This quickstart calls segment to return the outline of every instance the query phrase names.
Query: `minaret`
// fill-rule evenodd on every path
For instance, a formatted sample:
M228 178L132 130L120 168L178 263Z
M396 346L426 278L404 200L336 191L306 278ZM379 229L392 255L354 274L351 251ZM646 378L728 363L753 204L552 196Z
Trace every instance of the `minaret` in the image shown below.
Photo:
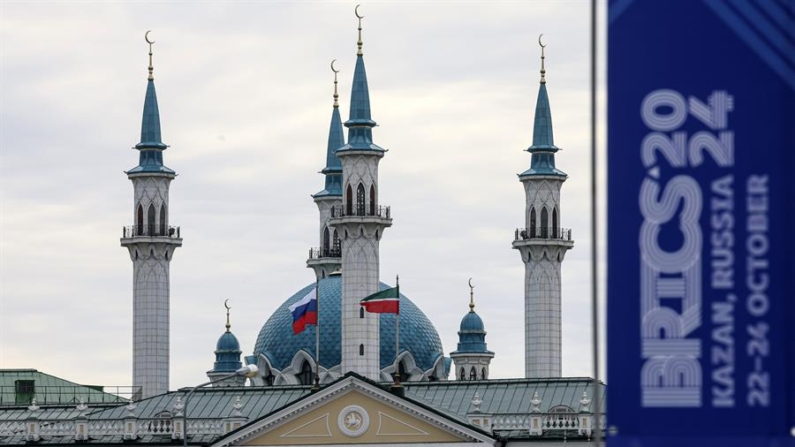
M235 335L231 332L230 315L231 307L228 306L228 300L223 303L226 309L226 330L219 338L216 345L215 356L216 359L212 370L207 372L208 378L212 381L224 376L228 376L242 367L240 345ZM236 376L213 384L213 387L222 387L243 386L245 382L245 376Z
M341 374L352 371L372 380L380 381L379 342L379 315L363 311L360 300L369 295L379 291L379 243L385 228L392 224L389 208L378 206L378 164L386 151L372 142L372 129L377 123L371 119L369 94L362 49L361 20L357 7L356 15L359 20L359 34L357 58L354 73L350 107L350 119L343 124L348 128L348 143L335 151L342 164L342 185L343 189L342 206L334 209L329 225L335 228L341 240L342 258L342 348Z
M177 173L163 165L163 151L168 147L162 141L158 106L154 82L152 60L152 44L147 31L145 38L149 46L149 75L144 107L140 142L133 148L139 151L139 165L126 172L134 187L133 216L133 225L123 229L122 246L128 249L133 265L133 384L136 388L136 397L145 398L167 392L169 385L169 314L170 262L176 249L182 245L180 229L169 225L169 186Z
M341 262L340 243L337 230L328 224L331 214L331 209L335 207L342 208L342 165L340 160L334 153L345 144L342 125L339 110L337 86L337 75L339 71L334 68L335 59L331 64L331 68L334 73L334 101L327 147L326 166L321 172L325 177L325 189L312 196L318 207L320 220L320 246L316 249L310 249L310 255L306 265L314 270L317 280L323 279L329 274L341 268Z
M488 350L485 339L486 333L482 318L475 312L474 289L469 279L470 295L469 311L460 322L459 341L456 351L452 352L450 356L454 363L456 380L488 380L490 361L494 356L494 352Z
M555 168L555 153L560 149L554 145L551 115L546 86L544 62L544 49L539 36L539 43L542 47L540 85L535 114L533 144L526 150L532 154L530 169L518 175L526 191L525 227L516 230L513 248L519 250L525 266L525 373L526 378L561 377L561 264L567 251L573 247L570 230L561 228L560 188L568 175Z

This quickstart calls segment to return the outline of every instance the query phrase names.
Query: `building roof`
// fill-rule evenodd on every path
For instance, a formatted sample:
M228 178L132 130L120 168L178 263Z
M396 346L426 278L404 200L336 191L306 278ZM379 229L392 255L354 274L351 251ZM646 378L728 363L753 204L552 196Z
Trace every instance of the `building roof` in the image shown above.
M149 79L147 85L145 100L142 117L141 136L141 141L134 147L140 151L139 158L139 165L127 171L128 174L149 173L157 173L174 174L175 172L163 164L163 157L162 153L168 146L162 142L159 112L155 86L153 79Z
M298 334L293 334L292 325L292 315L287 308L305 296L315 287L314 281L300 290L287 300L274 312L261 329L254 350L255 355L264 354L275 368L282 369L287 366L299 350L304 350L313 358L315 351L315 326L308 326L306 330ZM409 298L401 294L400 299L400 349L411 353L418 367L425 371L431 369L443 352L441 340L435 328L427 317ZM341 364L341 321L342 277L338 275L332 275L319 281L318 315L320 327L320 364L328 369ZM384 368L394 363L395 355L395 314L380 314L380 367ZM392 287L384 283L380 283L380 291Z
M103 387L82 385L41 372L34 369L2 369L0 373L0 406L29 406L34 397L38 405L70 405L79 403L81 399L87 403L104 404L127 403L127 399L117 394L105 392ZM24 392L18 394L17 381L33 381L33 393ZM111 387L115 390L131 394L131 387Z

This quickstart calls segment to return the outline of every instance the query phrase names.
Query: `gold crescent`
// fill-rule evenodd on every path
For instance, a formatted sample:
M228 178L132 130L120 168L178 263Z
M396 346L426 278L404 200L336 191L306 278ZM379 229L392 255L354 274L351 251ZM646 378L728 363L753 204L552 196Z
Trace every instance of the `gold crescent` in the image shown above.
M145 34L145 41L150 45L155 43L155 41L150 41L149 39L149 35L151 32L151 30L148 30Z
M330 66L331 66L331 70L335 73L339 73L339 70L338 70L334 68L334 64L336 61L336 59L334 59L333 61L332 59Z
M228 310L231 310L231 308L232 307L228 306L228 299L226 299L224 303L224 307Z
M470 288L474 288L474 286L472 286L471 282L472 278L469 278L468 284Z
M539 45L543 48L545 48L547 45L542 44L541 39L543 35L543 33L539 35L538 41Z
M360 6L361 5L357 5L355 8L355 16L356 14L357 18L362 19L365 17L360 15L359 16L358 10Z

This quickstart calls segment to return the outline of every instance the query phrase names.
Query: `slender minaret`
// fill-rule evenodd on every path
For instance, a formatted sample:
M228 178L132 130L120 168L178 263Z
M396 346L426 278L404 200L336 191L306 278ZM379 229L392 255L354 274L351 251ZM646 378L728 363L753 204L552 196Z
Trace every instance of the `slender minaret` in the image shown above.
M526 219L525 228L516 230L513 248L519 250L525 267L525 377L561 377L561 264L567 251L573 247L570 230L561 228L560 188L568 175L555 168L555 153L560 149L554 145L551 115L546 87L544 60L544 46L538 38L542 48L540 85L535 114L533 144L526 150L532 154L530 169L519 175L526 193Z
M348 130L348 143L335 151L342 164L342 181L343 189L342 206L334 209L329 225L335 228L341 240L342 256L342 349L341 372L353 371L372 380L380 380L379 347L379 315L364 312L360 304L361 299L379 290L379 243L385 228L392 224L389 208L378 206L378 164L386 151L372 142L372 129L377 124L371 118L369 94L362 49L361 20L357 7L356 15L359 20L358 48L350 104L350 119L344 123Z
M331 68L334 73L334 101L327 147L326 166L321 172L325 177L325 189L312 196L318 207L320 224L320 244L318 249L310 249L310 254L306 265L314 270L317 280L323 279L329 274L341 268L341 262L340 241L336 229L328 225L331 214L331 209L335 207L341 208L342 202L342 165L335 152L345 144L339 109L337 86L337 75L339 71L334 68L335 59L331 64Z
M168 147L162 141L158 106L153 76L152 47L148 31L145 38L149 46L149 75L144 107L140 142L133 148L139 150L139 165L126 172L134 187L133 226L123 228L122 246L128 249L133 265L133 384L136 388L136 397L145 398L167 392L169 385L169 316L170 262L176 248L182 245L179 228L169 226L169 184L176 176L176 172L164 166L162 152Z

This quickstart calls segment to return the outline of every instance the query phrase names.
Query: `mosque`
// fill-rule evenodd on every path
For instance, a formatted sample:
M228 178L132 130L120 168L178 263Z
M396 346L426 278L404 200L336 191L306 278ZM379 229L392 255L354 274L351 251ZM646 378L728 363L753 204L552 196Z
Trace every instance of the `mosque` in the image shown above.
M317 278L287 299L262 326L252 353L243 353L227 316L226 330L218 339L213 367L207 373L212 386L189 393L169 390L169 267L174 252L183 242L180 229L170 225L169 188L177 173L166 166L154 76L152 45L149 39L149 73L144 104L138 165L126 172L134 190L133 225L125 228L121 241L133 264L133 384L136 391L131 400L114 399L111 393L76 385L70 402L36 392L34 382L42 377L39 372L0 371L0 377L24 377L29 397L6 407L0 395L0 444L170 444L174 442L218 446L238 445L449 444L462 445L533 442L543 445L592 441L594 391L603 397L604 385L595 390L591 378L561 378L561 266L567 251L573 247L570 231L561 227L561 187L568 176L556 167L552 120L546 84L543 47L529 168L518 175L526 193L524 228L516 229L513 245L525 266L525 378L490 380L489 366L496 353L488 350L485 326L471 292L469 310L461 319L457 349L447 354L430 319L407 297L399 293L399 314L366 312L360 302L365 297L394 286L379 281L379 242L394 222L390 207L379 202L378 168L387 151L375 143L362 38L362 18L358 12L358 41L348 120L342 122L335 69L333 102L325 159L323 189L312 196L319 212L318 247L310 249L306 264ZM291 306L310 295L317 299L318 324L294 334Z

